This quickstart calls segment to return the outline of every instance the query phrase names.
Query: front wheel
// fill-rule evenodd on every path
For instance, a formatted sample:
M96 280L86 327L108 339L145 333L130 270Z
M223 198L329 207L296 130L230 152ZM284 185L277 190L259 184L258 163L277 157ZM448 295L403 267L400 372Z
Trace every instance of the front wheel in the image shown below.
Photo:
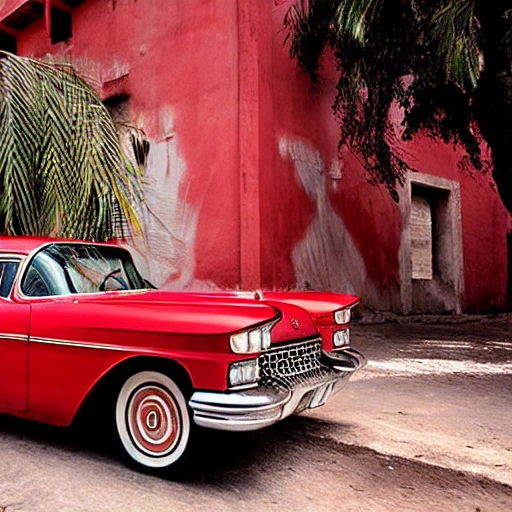
M121 387L115 404L115 429L122 447L131 460L146 469L161 472L169 472L182 463L189 444L191 428L191 421L184 395L176 383L169 376L153 371L141 371L128 378Z

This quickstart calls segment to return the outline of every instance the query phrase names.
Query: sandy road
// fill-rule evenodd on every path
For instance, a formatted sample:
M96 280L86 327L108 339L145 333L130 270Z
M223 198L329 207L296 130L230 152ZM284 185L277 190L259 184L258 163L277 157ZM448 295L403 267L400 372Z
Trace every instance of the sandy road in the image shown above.
M80 437L74 433L0 416L0 511L167 511L171 510L316 511L407 510L444 511L512 511L512 435L508 435L512 422L512 352L509 318L500 317L477 322L450 325L406 324L355 326L354 343L370 357L370 364L346 389L323 407L259 432L240 434L204 432L198 441L197 469L176 483L137 473L123 466L105 445L94 440Z
M418 324L365 326L356 330L354 343L370 358L366 369L355 376L343 394L323 408L310 413L314 417L351 427L334 436L340 441L367 446L381 452L412 458L449 468L480 474L512 486L512 341L510 316L482 321L448 325Z

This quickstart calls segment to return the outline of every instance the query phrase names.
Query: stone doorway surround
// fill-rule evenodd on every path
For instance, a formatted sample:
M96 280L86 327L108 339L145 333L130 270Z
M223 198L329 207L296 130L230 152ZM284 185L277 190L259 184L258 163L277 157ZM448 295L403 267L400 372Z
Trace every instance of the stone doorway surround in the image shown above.
M402 226L401 243L399 251L400 281L400 309L403 314L418 313L460 313L463 299L464 287L462 236L460 196L460 186L459 182L422 173L409 171L403 188L400 192L400 206L402 218ZM411 241L411 211L413 190L420 191L427 197L431 197L434 271L432 279L413 279L412 274Z

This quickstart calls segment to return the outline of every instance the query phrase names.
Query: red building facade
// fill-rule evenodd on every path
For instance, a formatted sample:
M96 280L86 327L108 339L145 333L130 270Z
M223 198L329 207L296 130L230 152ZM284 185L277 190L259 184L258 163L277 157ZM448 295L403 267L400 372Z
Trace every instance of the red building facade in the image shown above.
M337 154L338 129L331 112L336 76L327 70L322 94L312 94L307 77L300 77L283 44L282 22L290 0L53 0L6 0L0 4L0 48L40 59L52 54L56 61L71 62L97 89L115 117L145 130L151 144L145 182L148 209L144 216L147 244L134 248L140 263L154 283L171 288L287 288L326 289L357 293L372 309L415 312L491 311L505 308L508 277L507 233L509 218L488 176L461 170L461 151L424 138L403 145L411 165L419 172L411 173L396 205L383 188L369 184L356 156L349 153Z

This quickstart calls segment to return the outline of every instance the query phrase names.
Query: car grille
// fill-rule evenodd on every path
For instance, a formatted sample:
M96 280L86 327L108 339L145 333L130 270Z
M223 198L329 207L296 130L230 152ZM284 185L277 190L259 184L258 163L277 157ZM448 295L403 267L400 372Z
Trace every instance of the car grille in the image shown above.
M317 380L321 380L328 374L332 372L321 363L322 350L320 338L303 342L285 346L269 350L261 354L259 358L260 373L262 385L271 385L279 387L289 387L303 383L311 383Z

